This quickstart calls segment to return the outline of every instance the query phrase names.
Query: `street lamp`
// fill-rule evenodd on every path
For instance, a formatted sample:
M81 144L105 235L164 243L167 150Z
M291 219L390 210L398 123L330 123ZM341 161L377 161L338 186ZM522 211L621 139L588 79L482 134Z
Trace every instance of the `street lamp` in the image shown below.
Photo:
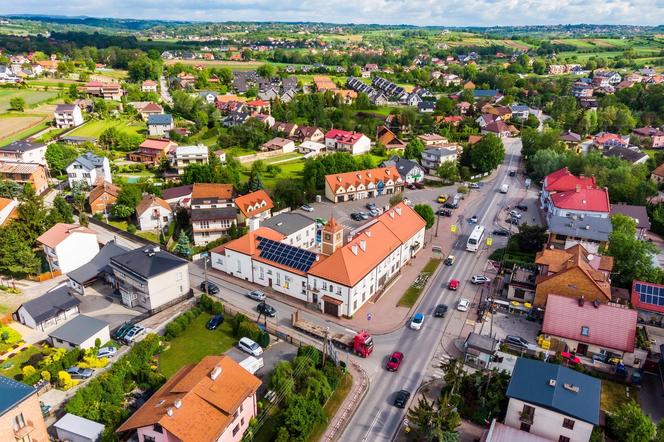
M203 257L204 261L204 291L207 296L208 294L208 276L207 272L208 256L208 252L204 252L200 255Z

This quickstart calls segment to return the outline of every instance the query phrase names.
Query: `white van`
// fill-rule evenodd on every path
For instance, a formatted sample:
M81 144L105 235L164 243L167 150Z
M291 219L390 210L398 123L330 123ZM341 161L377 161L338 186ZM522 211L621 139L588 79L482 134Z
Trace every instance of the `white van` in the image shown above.
M238 348L243 351L255 357L262 355L263 349L254 341L247 337L244 337L239 340L238 344Z
M500 189L500 193L506 194L507 192L508 194L509 186L508 184L507 184L503 184Z

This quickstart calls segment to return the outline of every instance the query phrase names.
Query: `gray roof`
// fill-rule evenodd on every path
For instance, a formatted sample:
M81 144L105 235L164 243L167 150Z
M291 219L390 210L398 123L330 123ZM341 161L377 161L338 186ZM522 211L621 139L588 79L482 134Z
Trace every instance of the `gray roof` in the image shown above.
M603 151L604 156L611 157L616 157L630 162L635 163L639 161L643 161L643 159L648 157L648 155L639 151L639 150L623 147L617 146L607 150Z
M70 309L80 304L82 302L73 295L67 285L61 285L39 297L25 303L21 305L35 321L38 324L55 317L62 312Z
M150 125L168 125L172 124L172 116L169 114L152 114L148 116L147 124Z
M648 215L646 207L642 206L630 205L622 203L611 204L611 215L620 214L628 216L636 220L637 222L637 228L643 229L650 230L651 226Z
M34 143L23 140L18 140L20 141L15 141L1 148L0 149L2 151L21 152L25 152L43 147L44 147L44 143Z
M465 342L466 346L480 350L485 353L492 353L495 351L497 342L496 339L489 336L482 335L475 333L470 333L467 338Z
M237 215L237 207L223 207L221 208L197 209L192 210L191 217L191 221L211 220L216 219L235 219Z
M77 106L76 104L60 104L56 106L56 110L55 111L56 113L73 112L74 110Z
M0 416L4 415L7 411L12 409L17 405L38 391L34 388L5 376L0 375Z
M105 157L96 155L91 152L87 152L77 158L73 161L80 164L88 170L92 170L98 167L103 167Z
M69 413L68 413L52 425L57 429L60 429L83 437L96 442L101 437L101 433L104 431L105 427L104 425L94 421Z
M610 218L586 217L582 220L573 220L567 217L557 216L551 216L548 222L548 229L550 233L575 237L599 242L608 241L609 236L612 232L612 226Z
M524 358L518 358L514 368L511 380L507 390L507 396L546 408L584 421L595 425L599 425L599 416L601 381L592 377L562 366ZM573 391L568 387L578 388L578 391Z
M314 223L314 220L300 213L294 212L284 212L286 213L281 213L265 220L261 222L261 227L268 227L286 236L290 235Z
M440 147L436 147L434 148L430 148L425 150L424 153L431 156L442 157L456 155L456 150L448 148Z
M122 268L122 270L127 271L143 279L147 279L172 270L182 266L186 266L188 261L162 250L157 246L148 246L139 248L111 258L111 264Z
M404 178L416 167L420 167L417 162L394 155L388 160L384 161L381 163L383 167L396 167L402 178Z
M89 281L97 277L101 272L109 270L110 259L113 257L129 251L129 249L116 244L115 241L110 241L106 244L105 244L95 257L89 262L67 274L68 278L80 284L84 284Z
M102 320L83 315L78 315L67 322L60 327L49 333L49 337L56 338L75 345L79 345L100 331L109 326L109 324Z

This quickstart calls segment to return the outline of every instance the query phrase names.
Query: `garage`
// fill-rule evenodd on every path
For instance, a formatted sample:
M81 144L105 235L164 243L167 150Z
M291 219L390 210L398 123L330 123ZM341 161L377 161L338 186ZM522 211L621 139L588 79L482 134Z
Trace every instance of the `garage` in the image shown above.
M335 299L326 295L322 297L324 304L324 313L332 315L336 317L340 317L340 311L339 313L340 306L343 302L340 300Z

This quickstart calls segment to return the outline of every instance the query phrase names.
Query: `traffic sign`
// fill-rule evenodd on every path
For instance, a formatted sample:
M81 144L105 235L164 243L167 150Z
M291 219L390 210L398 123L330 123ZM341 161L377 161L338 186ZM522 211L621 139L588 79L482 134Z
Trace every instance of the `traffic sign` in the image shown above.
M455 233L457 231L457 227L454 223L453 225L451 225L450 229L452 233Z
M367 319L369 322L372 318L372 315L369 311L369 313L367 313Z
M493 242L493 238L492 237L488 237L486 241L487 246L491 246Z

